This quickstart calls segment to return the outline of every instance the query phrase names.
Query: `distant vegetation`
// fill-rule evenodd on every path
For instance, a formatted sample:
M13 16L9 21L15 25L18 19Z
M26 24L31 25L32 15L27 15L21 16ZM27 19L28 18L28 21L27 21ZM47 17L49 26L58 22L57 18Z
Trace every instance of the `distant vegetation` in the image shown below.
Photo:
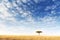
M41 32L42 34L42 31L36 31L37 34L38 32L39 36Z

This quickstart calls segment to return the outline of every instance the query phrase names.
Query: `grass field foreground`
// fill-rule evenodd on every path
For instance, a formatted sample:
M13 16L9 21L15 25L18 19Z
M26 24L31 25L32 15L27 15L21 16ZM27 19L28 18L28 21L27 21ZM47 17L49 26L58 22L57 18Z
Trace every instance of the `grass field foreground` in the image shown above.
M60 40L60 36L0 36L0 40Z

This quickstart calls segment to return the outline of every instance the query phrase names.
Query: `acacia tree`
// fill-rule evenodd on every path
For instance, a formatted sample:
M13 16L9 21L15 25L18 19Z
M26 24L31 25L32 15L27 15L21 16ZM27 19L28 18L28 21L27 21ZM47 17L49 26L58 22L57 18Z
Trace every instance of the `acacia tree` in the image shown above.
M38 32L39 36L41 32L42 34L42 31L36 31L37 34Z

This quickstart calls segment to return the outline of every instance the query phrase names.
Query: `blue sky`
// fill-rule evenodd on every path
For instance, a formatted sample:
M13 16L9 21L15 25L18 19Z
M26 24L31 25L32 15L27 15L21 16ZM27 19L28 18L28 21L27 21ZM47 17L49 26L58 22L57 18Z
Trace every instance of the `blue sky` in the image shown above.
M37 30L40 30L44 32L40 35L60 35L60 30L59 32L60 28L60 1L58 0L0 0L0 34L3 35L38 35L34 32Z

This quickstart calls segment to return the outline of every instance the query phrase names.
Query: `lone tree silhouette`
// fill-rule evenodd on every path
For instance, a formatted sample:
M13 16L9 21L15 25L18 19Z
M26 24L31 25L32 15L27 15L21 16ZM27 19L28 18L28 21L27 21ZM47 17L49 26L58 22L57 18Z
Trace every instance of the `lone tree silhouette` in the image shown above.
M38 32L39 36L41 32L42 34L42 31L36 31L37 34Z

